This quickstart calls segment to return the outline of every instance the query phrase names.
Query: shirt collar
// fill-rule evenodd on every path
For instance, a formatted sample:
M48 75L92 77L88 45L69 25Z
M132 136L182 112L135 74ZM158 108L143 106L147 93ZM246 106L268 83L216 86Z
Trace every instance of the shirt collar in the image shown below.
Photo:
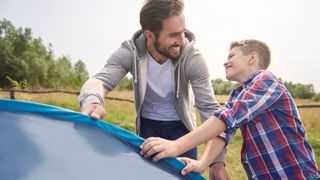
M262 73L263 70L259 70L257 71L251 75L248 79L248 80L245 81L242 85L243 88L245 88L249 83L253 81L256 76L261 73Z

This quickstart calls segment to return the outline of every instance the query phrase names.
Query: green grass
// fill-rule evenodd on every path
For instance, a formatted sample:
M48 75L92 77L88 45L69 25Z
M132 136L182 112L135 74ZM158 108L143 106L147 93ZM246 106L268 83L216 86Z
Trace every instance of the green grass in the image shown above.
M134 105L131 103L112 100L107 100L104 105L107 113L103 120L110 122L128 130L135 133L135 122ZM300 114L302 118L303 123L305 127L307 136L315 152L318 167L320 167L320 134L317 132L320 132L320 123L318 122L320 118L320 108L310 108L308 109L299 109ZM16 93L16 99L36 102L53 105L78 111L80 110L77 99L76 95L71 95L59 93L49 94L32 94ZM239 180L243 179L247 179L246 175L242 167L240 160L240 151L242 143L242 139L239 130L234 137L231 143L228 147L227 160L227 164L228 172L231 178ZM132 92L128 91L123 91L119 92L113 91L107 96L111 97L115 97L129 99L133 100ZM297 103L299 104L316 103L309 100L299 100L298 98ZM227 96L217 96L218 102L224 102ZM7 93L0 92L0 98L9 98L9 94ZM200 155L203 150L204 146L202 144L199 148ZM205 172L204 176L208 178L208 174L209 173Z

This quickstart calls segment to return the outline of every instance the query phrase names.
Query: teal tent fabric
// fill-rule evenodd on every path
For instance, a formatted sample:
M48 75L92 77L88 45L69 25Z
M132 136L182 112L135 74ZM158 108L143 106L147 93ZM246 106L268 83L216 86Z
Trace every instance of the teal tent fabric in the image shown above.
M139 180L148 179L158 180L183 179L205 179L197 173L191 173L185 176L179 174L184 165L174 158L167 158L155 163L148 159L143 158L139 153L139 147L144 139L126 130L101 120L93 120L89 117L73 111L53 106L23 101L0 99L0 179L46 180L77 180L88 179L92 180L123 179L135 179Z

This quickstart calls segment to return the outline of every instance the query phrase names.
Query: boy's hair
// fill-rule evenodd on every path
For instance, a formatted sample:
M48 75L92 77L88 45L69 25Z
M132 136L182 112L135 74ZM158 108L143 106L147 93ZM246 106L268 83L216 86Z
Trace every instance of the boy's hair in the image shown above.
M148 30L152 31L157 37L158 35L162 29L162 21L174 15L179 15L183 12L184 6L184 1L182 0L146 0L145 3L140 12L140 24L143 31Z
M230 50L236 47L240 47L240 49L244 55L247 55L252 52L257 52L260 60L259 63L260 68L263 69L267 69L270 63L271 55L271 53L269 47L264 42L253 39L247 39L249 40L238 41L232 42L230 45Z

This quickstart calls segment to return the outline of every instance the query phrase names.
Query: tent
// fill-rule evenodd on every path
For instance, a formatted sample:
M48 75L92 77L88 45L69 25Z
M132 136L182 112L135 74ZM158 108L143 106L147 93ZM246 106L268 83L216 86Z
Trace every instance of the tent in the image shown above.
M137 136L126 130L101 120L93 120L89 117L73 111L53 106L23 101L0 99L0 179L46 180L77 180L88 179L92 180L123 179L135 179L139 180L148 179L158 180L183 179L205 179L197 173L191 173L185 176L179 174L184 165L174 158L167 158L155 163L150 160L143 157L139 154L139 145L143 142L142 138Z

